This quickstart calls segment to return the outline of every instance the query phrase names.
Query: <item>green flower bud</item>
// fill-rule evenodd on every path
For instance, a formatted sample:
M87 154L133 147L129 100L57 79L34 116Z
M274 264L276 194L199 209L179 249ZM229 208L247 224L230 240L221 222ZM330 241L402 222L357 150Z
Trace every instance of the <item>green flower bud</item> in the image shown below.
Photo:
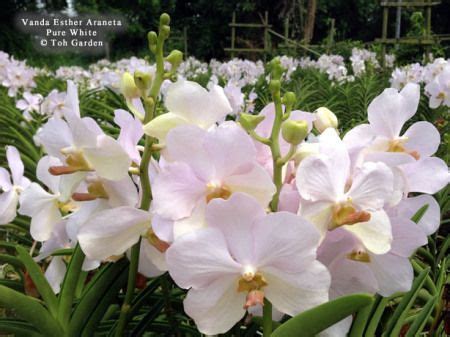
M279 57L275 57L270 63L269 66L271 71L271 75L272 79L279 80L280 80L284 70L281 64Z
M306 137L308 133L308 122L301 120L288 120L283 123L281 128L282 134L283 139L288 143L292 145L297 145L301 143Z
M279 92L281 89L281 82L278 80L271 80L269 83L269 89L271 93Z
M247 131L251 131L255 129L265 118L265 116L261 115L254 115L246 113L241 113L239 121L242 127Z
M142 72L140 71L135 71L134 76L134 82L137 87L142 91L140 92L146 93L150 89L152 82L151 74Z
M314 121L314 125L317 130L321 133L326 129L331 127L337 129L338 125L338 120L335 114L327 108L325 107L321 107L314 111L316 116L316 120Z
M160 35L163 39L167 39L169 37L170 33L170 26L166 25L162 25L160 28Z
M296 96L294 92L286 92L282 99L282 103L286 105L287 106L291 107L295 104L296 100Z
M156 51L157 39L158 39L157 36L156 32L152 31L150 31L147 36L150 51L154 52Z
M166 62L167 61L172 64L172 69L176 69L181 63L183 60L183 54L181 51L177 50L173 50L166 58Z
M167 13L163 13L162 15L161 13L160 20L160 25L169 25L170 23L170 17Z

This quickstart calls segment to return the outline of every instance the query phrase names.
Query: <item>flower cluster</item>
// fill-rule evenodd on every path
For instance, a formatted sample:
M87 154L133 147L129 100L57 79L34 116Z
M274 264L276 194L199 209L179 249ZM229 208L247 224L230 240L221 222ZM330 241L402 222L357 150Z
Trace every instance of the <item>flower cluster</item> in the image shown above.
M8 95L12 97L16 96L19 90L28 90L36 86L36 83L34 82L34 78L37 74L37 70L26 65L26 61L19 61L8 55L7 53L0 51L0 84L3 86L8 88Z
M432 196L449 182L448 165L434 155L440 143L440 133L428 122L415 122L405 132L404 125L417 111L421 87L410 82L400 91L389 87L374 99L368 107L368 124L357 125L342 137L338 130L338 120L331 111L323 107L312 113L293 109L297 97L290 91L281 96L281 79L287 76L281 64L295 65L288 58L272 60L269 87L273 101L257 114L249 114L240 89L265 73L262 64L236 60L225 63L212 62L213 73L227 82L225 89L211 82L208 89L182 78L172 82L176 68L182 66L180 52L173 52L155 67L135 59L116 63L115 69L124 74L112 79L124 96L130 111L116 110L114 121L120 130L117 140L105 133L95 120L80 114L77 86L69 80L66 93L51 92L40 106L50 117L35 136L45 153L37 165L37 182L30 182L24 175L24 168L18 150L11 145L7 150L9 169L0 168L0 224L10 223L18 213L31 218L30 235L42 245L39 258L46 259L55 249L80 246L85 255L83 270L96 269L101 263L120 259L138 246L138 271L149 278L167 271L179 287L189 290L183 304L186 312L204 334L225 333L247 314L261 315L261 308L271 302L276 313L292 316L341 295L361 292L378 293L385 296L411 288L413 273L409 258L439 227L439 206ZM347 76L342 57L324 55L314 64L334 79ZM46 273L55 292L59 292L66 264L61 257L53 257ZM98 77L89 79L97 85L110 83L108 63L96 65ZM355 51L351 62L362 72L361 62L376 65L373 54ZM25 112L38 110L35 96L26 93L18 105ZM352 321L350 317L328 330L332 336L344 335ZM157 54L165 35L163 28L158 37L148 34L151 47ZM166 113L155 115L155 104L161 97ZM416 223L411 220L418 211L426 208L425 215ZM432 85L426 90L439 99L438 89ZM207 66L189 61L201 74ZM449 84L437 76L431 83L444 86ZM240 112L237 121L226 120L226 116ZM449 76L444 69L439 76ZM63 76L74 78L70 71Z

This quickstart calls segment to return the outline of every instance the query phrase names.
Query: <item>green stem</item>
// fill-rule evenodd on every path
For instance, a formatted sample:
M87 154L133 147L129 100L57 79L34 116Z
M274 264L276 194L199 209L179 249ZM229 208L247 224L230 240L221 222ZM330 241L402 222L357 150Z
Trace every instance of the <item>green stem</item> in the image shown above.
M276 187L276 192L272 198L271 207L272 211L277 211L278 207L279 199L279 195L281 191L282 183L282 167L283 165L278 162L281 157L279 142L279 137L281 129L281 125L283 120L283 116L282 105L280 95L280 91L273 93L273 97L275 108L275 116L271 134L270 139L271 140L270 147L272 155L273 161L273 180Z
M265 297L264 301L263 310L263 337L270 337L270 336L272 332L272 305L269 300L268 301Z
M134 294L137 273L139 263L140 247L141 239L131 249L130 265L129 270L127 288L123 304L122 305L115 335L119 337L123 336L129 317L129 313ZM154 118L160 88L164 78L164 66L163 49L164 39L159 35L155 54L157 70L150 90L149 97L144 98L145 115L144 124L149 122ZM152 155L152 147L154 139L146 134L144 150L140 166L140 176L142 195L140 209L148 211L152 200L152 193L150 181L148 173L149 165Z

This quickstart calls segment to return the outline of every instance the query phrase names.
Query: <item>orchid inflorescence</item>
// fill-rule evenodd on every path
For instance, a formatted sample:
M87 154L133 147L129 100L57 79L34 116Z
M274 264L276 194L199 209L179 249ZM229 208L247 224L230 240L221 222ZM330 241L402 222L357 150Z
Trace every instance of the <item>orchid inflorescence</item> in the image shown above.
M51 259L45 274L54 292L60 292L67 268L64 257L50 255L60 248L74 248L83 253L82 271L96 270L104 262L128 258L130 262L128 285L118 330L124 329L137 271L149 278L168 272L179 288L188 289L183 309L195 322L200 332L210 335L227 332L246 315L264 315L265 320L279 319L285 315L292 316L343 295L363 292L385 296L410 290L414 275L409 258L439 228L440 206L432 196L449 182L448 168L444 161L434 156L440 143L439 131L429 122L415 122L404 131L404 126L417 112L421 87L411 82L401 89L387 88L369 104L368 123L356 126L343 135L339 131L337 117L325 106L313 112L297 111L295 93L282 92L282 82L289 70L283 67L288 61L276 57L271 63L268 86L272 100L259 113L237 112L223 87L213 83L206 89L197 83L176 77L177 68L183 67L181 52L174 51L164 58L163 47L170 31L168 15L162 15L158 34L154 32L148 34L149 48L156 58L156 66L137 65L133 72L124 72L117 87L124 96L128 110L116 109L114 120L120 130L117 138L108 135L94 119L80 114L77 85L68 79L66 93L51 92L46 104L53 112L34 138L46 153L37 164L37 181L32 182L24 176L24 166L17 149L12 145L7 148L8 168L0 168L0 224L9 224L19 214L31 217L30 232L35 241L42 243L37 260ZM344 336L353 322L350 316L321 333L330 336ZM355 50L352 60L356 75L364 69L364 60L374 60L373 55ZM27 113L38 98L24 95L25 102L17 102ZM424 216L416 223L410 219L424 207ZM433 98L437 79L427 86ZM322 58L318 62L320 68L334 60ZM214 64L218 73L227 73L225 68Z

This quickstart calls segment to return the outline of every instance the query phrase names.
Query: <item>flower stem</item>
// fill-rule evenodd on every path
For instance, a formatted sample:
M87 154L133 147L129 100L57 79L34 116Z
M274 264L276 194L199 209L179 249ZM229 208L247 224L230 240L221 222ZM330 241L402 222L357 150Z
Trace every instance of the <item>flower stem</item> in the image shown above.
M268 301L265 297L264 301L263 312L263 337L270 337L270 336L272 332L272 305L269 300Z

